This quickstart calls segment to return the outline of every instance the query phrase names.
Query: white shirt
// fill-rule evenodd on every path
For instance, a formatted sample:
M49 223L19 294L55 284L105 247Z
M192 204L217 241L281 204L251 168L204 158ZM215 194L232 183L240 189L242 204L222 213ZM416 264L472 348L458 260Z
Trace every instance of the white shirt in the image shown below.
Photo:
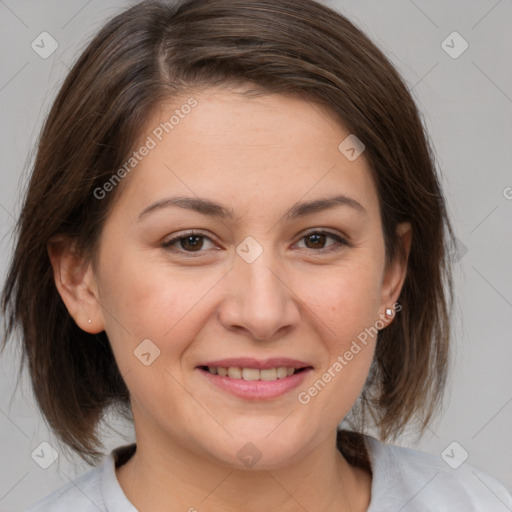
M406 448L383 443L373 437L364 435L372 470L371 501L368 512L512 512L512 495L503 484L486 473L464 463L456 469L452 469L441 457ZM126 497L116 477L115 464L117 455L131 447L119 447L110 453L101 465L62 487L30 508L27 512L138 512Z

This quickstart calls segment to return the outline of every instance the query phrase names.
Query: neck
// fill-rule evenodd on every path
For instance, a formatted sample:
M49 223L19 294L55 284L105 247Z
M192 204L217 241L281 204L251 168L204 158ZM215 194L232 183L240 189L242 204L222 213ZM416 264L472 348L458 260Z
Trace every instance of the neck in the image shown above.
M138 436L137 451L128 462L116 470L119 482L126 496L140 512L148 512L154 510L202 510L230 512L241 510L252 512L277 509L283 512L293 512L306 510L341 511L345 512L366 511L370 500L371 474L351 466L336 448L336 430L328 438L297 462L275 470L235 469L210 457L204 457L166 439L166 441Z

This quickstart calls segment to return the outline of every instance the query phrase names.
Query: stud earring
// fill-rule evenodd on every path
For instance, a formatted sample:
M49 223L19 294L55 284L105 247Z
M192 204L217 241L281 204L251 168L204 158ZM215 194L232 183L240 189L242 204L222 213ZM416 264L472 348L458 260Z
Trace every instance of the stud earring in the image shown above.
M89 324L93 322L92 321L90 318L88 321Z
M393 310L391 308L387 308L386 311L386 315L388 316L392 316L393 314Z

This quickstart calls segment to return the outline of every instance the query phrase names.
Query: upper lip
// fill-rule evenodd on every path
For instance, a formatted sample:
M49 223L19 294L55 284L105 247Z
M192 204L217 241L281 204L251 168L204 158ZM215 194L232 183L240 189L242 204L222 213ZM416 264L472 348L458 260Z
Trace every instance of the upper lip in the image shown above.
M198 365L198 367L202 366L215 367L221 367L225 368L234 367L246 368L263 369L282 367L294 368L298 369L312 366L309 364L299 360L282 357L271 358L263 360L259 360L254 358L242 357L235 358L229 358L204 362Z

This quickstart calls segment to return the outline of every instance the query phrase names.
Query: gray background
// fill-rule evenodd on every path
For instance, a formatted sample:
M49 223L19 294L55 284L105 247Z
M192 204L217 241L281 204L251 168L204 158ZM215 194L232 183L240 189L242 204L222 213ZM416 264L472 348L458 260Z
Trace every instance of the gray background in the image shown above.
M342 11L377 43L399 69L412 90L433 141L459 245L456 255L456 286L457 302L453 328L456 359L448 389L444 413L419 442L412 434L405 436L399 443L441 456L443 452L456 461L468 452L467 463L482 468L512 488L512 334L512 238L511 234L512 186L512 51L512 0L451 1L401 0L333 0L324 3ZM1 133L0 242L2 282L12 246L11 231L20 206L20 194L27 176L26 166L42 122L62 80L79 51L106 19L135 2L108 0L6 0L0 2L0 49L2 62L0 80ZM89 468L75 457L70 457L51 435L33 403L26 377L15 394L17 351L13 343L0 359L0 511L20 510ZM43 442L49 442L59 454L58 461L43 470L30 455ZM59 43L55 52L44 60L30 46L45 30ZM448 38L450 57L441 44L455 30L470 44L465 52L453 59L462 47L461 39ZM107 433L107 449L127 442L126 438ZM130 433L130 429L114 420L120 432Z

